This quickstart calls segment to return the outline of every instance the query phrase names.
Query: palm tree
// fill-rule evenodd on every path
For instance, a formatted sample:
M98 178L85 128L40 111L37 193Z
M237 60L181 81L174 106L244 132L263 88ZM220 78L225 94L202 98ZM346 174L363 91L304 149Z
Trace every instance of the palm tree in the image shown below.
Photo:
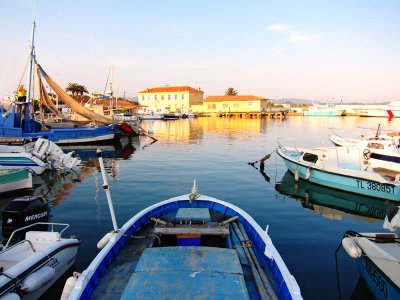
M86 87L82 85L75 83L69 83L66 89L64 89L68 92L72 93L72 95L83 95L84 93L88 93L88 91Z
M234 88L230 87L230 89L229 87L225 93L226 96L234 96L238 95L238 93Z

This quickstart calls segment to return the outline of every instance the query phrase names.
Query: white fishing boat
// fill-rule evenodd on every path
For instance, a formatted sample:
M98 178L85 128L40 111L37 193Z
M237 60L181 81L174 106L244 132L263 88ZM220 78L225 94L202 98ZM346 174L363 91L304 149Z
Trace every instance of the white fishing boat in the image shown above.
M87 268L80 274L75 273L65 284L62 299L206 299L302 299L298 284L290 273L268 234L243 210L227 202L197 193L195 183L190 194L175 197L147 207L135 215L119 229L117 225L102 159L98 157L112 217L114 230L106 235L98 242L98 247L102 249Z
M0 168L5 169L14 169L29 168L36 174L40 175L48 169L58 169L67 171L77 166L82 161L77 157L76 157L74 152L64 153L61 148L54 143L47 139L39 138L37 141L28 143L22 146L0 145Z
M32 171L26 168L18 169L0 169L0 193L2 193L19 190L24 189L29 189L33 187L32 180Z
M0 253L0 299L37 299L57 281L74 263L80 241L76 238L61 238L62 234L69 226L68 224L48 223L37 223L20 228L14 231ZM25 239L13 245L11 243L15 234L23 230L28 230L25 235ZM49 225L50 231L34 231L35 226ZM55 228L61 228L61 231L55 231Z
M387 200L400 201L400 172L378 166L371 165L368 158L360 147L320 147L312 149L291 148L280 145L276 151L283 159L286 166L295 176L296 181L301 179L335 189Z
M400 240L397 234L385 232L377 233L360 233L352 231L347 231L342 241L342 244L348 254L353 258L357 259L358 268L361 275L364 279L368 287L377 299L400 299ZM384 228L394 231L400 228L400 220L399 207L396 207L397 211L393 211L386 216L384 224Z

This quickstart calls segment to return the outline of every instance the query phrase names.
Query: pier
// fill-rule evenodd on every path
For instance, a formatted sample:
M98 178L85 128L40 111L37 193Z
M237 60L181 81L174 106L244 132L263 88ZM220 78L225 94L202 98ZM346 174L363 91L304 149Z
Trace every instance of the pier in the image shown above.
M255 119L260 118L275 119L273 118L283 119L285 116L286 112L284 111L270 111L266 112L223 112L218 114L219 117L234 118L244 118Z

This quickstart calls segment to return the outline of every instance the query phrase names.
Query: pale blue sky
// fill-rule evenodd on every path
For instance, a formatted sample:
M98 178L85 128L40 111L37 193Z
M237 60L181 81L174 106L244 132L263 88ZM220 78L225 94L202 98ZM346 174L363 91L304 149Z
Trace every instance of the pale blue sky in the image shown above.
M200 1L180 0L104 1L52 0L0 0L0 35L1 39L0 86L0 97L12 94L22 75L28 54L32 20L34 14L37 26L35 40L37 60L48 73L64 87L70 82L77 82L97 91L103 91L110 67L115 66L114 86L118 95L136 96L138 91L151 87L167 85L187 85L205 90L205 96L224 94L227 88L233 87L241 94L250 94L275 99L294 97L325 101L392 101L400 100L399 76L400 68L400 0L362 1L272 1L204 0Z

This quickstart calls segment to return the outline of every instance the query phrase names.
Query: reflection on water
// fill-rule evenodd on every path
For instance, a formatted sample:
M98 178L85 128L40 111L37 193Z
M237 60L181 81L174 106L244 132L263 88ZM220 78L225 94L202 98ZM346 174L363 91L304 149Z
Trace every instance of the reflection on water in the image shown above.
M375 222L378 220L384 220L386 213L386 205L385 201L336 190L321 186L302 180L296 182L292 173L287 171L282 180L282 181L276 184L276 190L280 192L281 194L290 196L300 201L303 207L311 210L329 219L340 220L346 215L361 219L368 222Z
M305 299L338 299L334 254L340 242L344 232L351 229L364 232L376 232L382 229L382 219L384 215L384 202L331 191L305 182L295 183L292 174L286 175L287 169L280 157L274 153L265 163L264 170L256 163L252 169L248 163L262 158L276 149L278 139L289 139L295 141L297 146L306 148L332 144L328 138L329 128L339 128L349 136L358 135L359 128L370 128L373 133L380 122L385 129L400 127L400 118L388 123L387 119L356 118L326 118L322 117L308 118L288 118L284 120L250 119L235 119L212 117L169 121L143 121L142 126L145 130L152 129L152 136L158 140L155 144L151 138L142 136L130 142L124 139L115 145L101 147L117 219L120 226L142 209L158 201L189 192L195 178L199 188L199 192L229 201L245 210L264 228L268 224L273 242L299 284ZM67 234L76 234L83 242L79 249L76 264L77 271L82 272L98 252L96 244L112 227L106 196L102 187L103 182L96 156L97 147L79 147L73 149L84 160L75 174L45 178L40 193L50 191L48 195L52 211L50 221L71 224ZM339 253L342 299L349 299L358 281L358 271L353 261L347 261L348 255ZM338 222L310 213L309 209L322 215L342 221Z

